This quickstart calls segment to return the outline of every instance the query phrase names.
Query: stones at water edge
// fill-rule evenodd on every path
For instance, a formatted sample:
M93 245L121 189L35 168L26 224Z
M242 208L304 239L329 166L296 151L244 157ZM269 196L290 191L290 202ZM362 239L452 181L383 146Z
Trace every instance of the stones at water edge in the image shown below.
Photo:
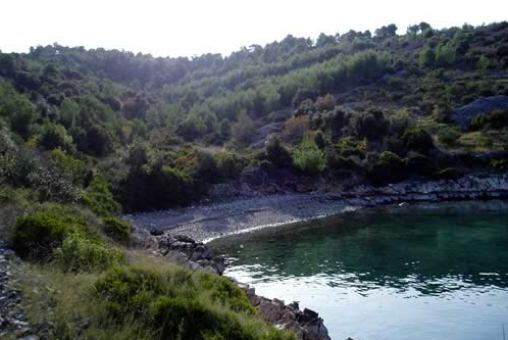
M297 338L301 340L330 340L327 329L323 323L323 319L319 317L318 313L306 308L301 311L297 302L286 305L283 301L276 299L270 299L256 295L254 288L247 286L242 287L246 292L247 296L254 307L260 311L266 321L278 327L292 331L296 334Z
M149 250L155 255L160 256L191 270L203 270L222 275L226 267L224 257L214 255L212 250L204 244L184 235L173 235L168 232L155 231L151 233L144 231L135 231L135 244ZM308 309L300 311L297 303L286 305L278 299L270 299L256 295L254 288L250 288L228 277L234 283L246 291L247 296L255 308L260 311L266 321L277 327L293 331L297 336L299 340L331 340L322 320L316 312Z
M148 233L138 230L134 233L137 234L136 239L136 244L148 249L156 255L165 257L172 262L179 264L188 269L193 270L201 269L215 274L222 275L226 267L224 257L214 255L213 251L201 242L197 242L188 236L182 235L174 235L168 232L162 232L156 231Z

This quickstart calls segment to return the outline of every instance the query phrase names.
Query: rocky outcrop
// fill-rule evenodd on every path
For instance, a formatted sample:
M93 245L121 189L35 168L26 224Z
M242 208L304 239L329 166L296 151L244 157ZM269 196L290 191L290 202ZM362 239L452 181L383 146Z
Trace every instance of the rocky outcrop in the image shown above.
M208 246L185 235L174 235L168 232L161 232L154 230L150 233L137 227L134 232L134 244L147 249L154 255L166 258L170 262L178 264L191 270L204 270L221 276L225 269L225 259L221 256L216 256ZM286 305L282 301L275 299L270 299L256 295L254 289L229 278L234 283L244 290L252 304L261 314L267 322L279 328L293 331L300 340L329 340L328 332L317 312L307 309L300 311L297 303Z
M502 174L484 174L468 175L455 179L447 179L432 181L406 181L377 188L370 186L359 186L348 192L340 193L335 196L337 199L352 198L356 198L363 205L372 205L389 204L403 202L437 202L451 200L486 199L504 198L508 196L508 173Z
M221 256L216 256L210 248L201 242L197 242L188 236L182 235L174 235L168 232L162 232L154 230L148 234L137 227L134 234L135 244L148 249L152 254L163 257L174 263L178 264L190 270L195 270L199 269L220 275L225 271L225 259Z
M469 127L471 119L479 115L483 114L487 114L495 110L499 109L504 110L508 109L508 96L498 95L500 96L495 96L478 99L471 103L457 109L453 112L451 116L451 120L458 125L463 129L467 129Z
M244 288L250 301L262 315L267 322L280 328L289 330L295 333L298 339L303 340L329 340L328 331L323 322L323 319L319 317L318 313L306 308L301 311L297 302L286 305L283 301L276 299L270 299L256 295L254 288L248 286Z

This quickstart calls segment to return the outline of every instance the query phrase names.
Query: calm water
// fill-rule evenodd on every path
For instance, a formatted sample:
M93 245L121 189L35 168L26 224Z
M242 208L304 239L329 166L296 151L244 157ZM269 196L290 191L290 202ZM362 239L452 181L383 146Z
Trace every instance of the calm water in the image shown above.
M351 335L355 340L382 339L441 339L480 340L503 339L503 323L508 340L508 204L504 202L462 203L379 209L355 213L306 225L276 228L214 241L213 246L231 258L232 264L226 274L253 285L260 294L285 300L286 302L299 301L301 305L316 310L324 319L332 339L344 339Z

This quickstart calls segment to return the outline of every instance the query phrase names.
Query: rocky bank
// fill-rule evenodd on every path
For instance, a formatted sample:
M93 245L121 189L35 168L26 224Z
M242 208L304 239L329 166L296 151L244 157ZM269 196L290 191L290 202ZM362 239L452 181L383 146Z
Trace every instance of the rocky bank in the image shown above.
M176 263L191 270L204 270L218 275L222 275L226 266L224 257L215 255L209 247L201 242L197 242L189 237L182 235L176 235L169 232L162 232L154 230L150 233L143 229L138 229L134 232L137 245L146 248L152 255L163 257L172 263ZM329 340L328 332L322 320L316 312L308 309L300 310L297 303L288 304L276 299L270 299L256 295L254 288L248 286L231 279L236 284L246 292L247 296L251 302L267 322L280 328L293 331L300 340Z

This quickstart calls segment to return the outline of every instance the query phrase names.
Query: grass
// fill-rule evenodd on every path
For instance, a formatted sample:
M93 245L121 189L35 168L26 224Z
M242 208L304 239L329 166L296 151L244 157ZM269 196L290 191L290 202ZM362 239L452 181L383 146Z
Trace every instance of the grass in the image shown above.
M105 272L64 272L55 267L36 264L27 264L25 269L21 274L25 305L30 322L46 329L44 336L50 339L182 339L295 339L292 334L278 330L262 321L260 317L248 301L244 292L224 278L202 272L191 272L140 252L129 252L127 256L130 264L116 266Z
M103 322L108 319L95 297L92 288L94 283L98 278L100 274L83 272L75 273L62 271L55 267L44 266L35 264L28 264L22 274L20 282L23 282L24 307L31 324L39 327L44 331L40 335L49 339L75 339L79 338L88 339L151 339L150 334L143 332L140 324L135 320L125 320L125 324L120 327L110 322Z
M141 251L134 251L123 246L129 237L133 227L118 218L98 216L85 207L76 205L40 204L27 209L16 221L12 240L13 248L25 261L17 275L22 286L24 307L30 322L43 339L193 339L200 340L235 339L242 340L295 339L294 334L279 330L265 322L248 300L245 292L226 278L201 271L190 271Z

